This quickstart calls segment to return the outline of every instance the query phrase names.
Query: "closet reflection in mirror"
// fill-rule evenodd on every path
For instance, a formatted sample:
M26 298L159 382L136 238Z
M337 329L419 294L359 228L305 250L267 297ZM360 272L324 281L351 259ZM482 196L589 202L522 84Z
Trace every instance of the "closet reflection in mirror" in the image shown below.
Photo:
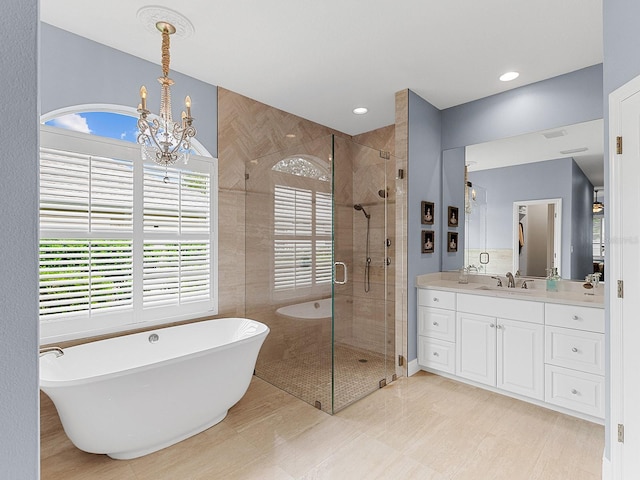
M604 181L603 145L604 141L602 119L471 146L465 147L465 163L467 167L466 190L464 196L464 242L464 265L476 267L482 273L503 275L509 271L528 276L545 276L546 269L556 266L563 278L581 280L594 271L593 236L593 208L594 188L602 189ZM514 210L514 204L532 208L533 202L551 199L557 209L552 220L548 216L548 205L546 221L556 225L551 228L528 227L523 221L523 244L520 248L520 209ZM521 250L542 252L540 261L530 265L530 261L521 255Z

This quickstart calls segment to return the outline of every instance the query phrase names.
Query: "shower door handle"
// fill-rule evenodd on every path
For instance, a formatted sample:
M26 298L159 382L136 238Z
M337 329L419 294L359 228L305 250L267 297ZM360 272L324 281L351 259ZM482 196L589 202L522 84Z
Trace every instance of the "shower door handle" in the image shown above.
M334 283L339 285L343 285L347 283L348 277L348 272L347 265L343 262L334 262ZM337 272L336 267L338 266L342 266L343 268L343 280L338 282L337 277Z

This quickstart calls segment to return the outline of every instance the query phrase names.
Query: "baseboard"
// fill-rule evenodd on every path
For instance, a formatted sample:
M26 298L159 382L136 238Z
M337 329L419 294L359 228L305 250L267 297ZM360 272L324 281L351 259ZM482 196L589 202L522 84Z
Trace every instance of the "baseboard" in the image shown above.
M602 467L602 480L612 480L613 477L612 472L612 467L610 459L606 458L605 454L604 456L603 454Z
M418 366L418 362L416 358L408 363L408 367L407 376L411 376L415 374L422 369Z

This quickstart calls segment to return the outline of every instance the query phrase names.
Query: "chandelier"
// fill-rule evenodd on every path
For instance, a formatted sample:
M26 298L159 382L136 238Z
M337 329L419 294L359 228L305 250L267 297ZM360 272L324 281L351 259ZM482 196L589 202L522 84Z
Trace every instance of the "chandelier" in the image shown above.
M168 22L161 21L156 23L156 28L162 33L162 77L158 78L161 88L160 112L158 117L149 118L151 113L147 108L147 91L145 85L140 88L141 101L137 110L140 115L137 124L139 132L137 142L142 145L142 158L166 167L174 164L179 160L187 161L191 145L191 140L196 134L196 129L192 126L193 119L191 115L191 100L188 95L185 99L185 111L181 112L181 122L174 122L172 116L170 87L175 83L169 76L170 52L170 35L176 32L176 28ZM165 182L169 180L166 176Z

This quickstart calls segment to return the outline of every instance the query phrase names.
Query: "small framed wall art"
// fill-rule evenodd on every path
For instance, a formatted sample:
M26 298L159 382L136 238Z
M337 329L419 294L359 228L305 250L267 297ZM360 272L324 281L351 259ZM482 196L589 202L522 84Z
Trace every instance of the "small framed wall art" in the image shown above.
M448 209L447 222L449 227L458 227L459 217L458 213L458 208L453 206L449 206Z
M447 237L447 252L457 252L458 248L458 233L456 232L448 232Z
M421 235L421 249L422 253L434 253L434 249L435 245L434 246L435 238L434 231L430 230L422 230Z
M427 225L434 225L434 212L435 212L434 208L435 206L433 202L423 201L421 203L421 223Z

